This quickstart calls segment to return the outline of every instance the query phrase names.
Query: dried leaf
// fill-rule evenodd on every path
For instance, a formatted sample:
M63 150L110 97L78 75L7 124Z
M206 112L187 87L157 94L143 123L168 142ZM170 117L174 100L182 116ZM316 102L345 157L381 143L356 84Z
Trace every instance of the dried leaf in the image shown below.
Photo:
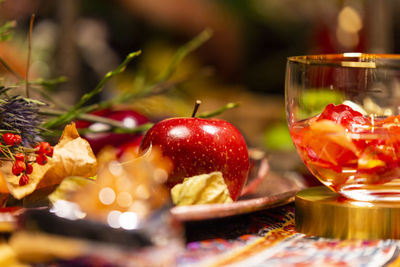
M97 170L97 162L95 157L88 142L80 137L76 129L75 124L71 124L66 126L58 144L54 148L54 153L52 158L49 158L48 163L43 166L33 162L33 171L31 175L29 175L30 179L29 184L22 186L19 185L19 177L15 176L11 173L11 162L6 162L2 164L1 169L9 190L16 199L20 199L32 193L37 189L48 187L60 184L65 177L72 176L90 177L95 175ZM2 188L0 181L0 193Z
M174 204L179 205L211 204L214 203L231 203L233 202L231 198L226 184L225 183L221 172L211 172L213 173L199 175L187 178L184 179L183 183L175 185L171 190L171 194Z

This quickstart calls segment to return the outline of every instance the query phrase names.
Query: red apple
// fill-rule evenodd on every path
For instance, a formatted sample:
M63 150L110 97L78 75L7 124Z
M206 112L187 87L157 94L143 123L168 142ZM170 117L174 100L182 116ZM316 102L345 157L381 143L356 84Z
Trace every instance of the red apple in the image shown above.
M140 145L143 138L143 134L138 134L137 137L134 138L123 144L118 146L116 152L117 157L120 158L126 150L133 150L138 153Z
M248 152L245 140L239 131L231 124L226 121L218 119L205 119L190 117L192 118L175 118L167 119L155 124L152 128L148 130L144 137L140 147L140 151L144 151L151 146L160 148L164 156L169 157L173 164L173 168L168 177L167 184L170 187L182 182L184 178L216 171L222 172L226 184L233 200L237 200L247 179L249 168L249 161Z
M140 134L123 134L108 132L103 131L112 130L110 126L106 124L98 122L94 123L89 122L80 120L76 122L76 126L78 129L87 128L93 131L93 133L84 134L83 137L88 141L91 146L94 153L97 154L101 149L107 145L111 145L117 147L123 147L120 149L124 150L125 147L131 147L134 145L139 146L142 135ZM141 114L132 110L119 110L113 111L106 109L98 111L92 113L92 114L120 121L128 128L133 128L139 125L149 122L148 118Z

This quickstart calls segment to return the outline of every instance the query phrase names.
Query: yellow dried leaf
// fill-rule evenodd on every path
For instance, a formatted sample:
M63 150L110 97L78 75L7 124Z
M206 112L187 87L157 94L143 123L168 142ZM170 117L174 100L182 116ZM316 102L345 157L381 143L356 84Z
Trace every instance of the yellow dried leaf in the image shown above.
M74 123L66 126L60 139L58 144L54 146L54 150L53 157L48 159L48 163L43 166L33 162L33 171L31 175L29 175L30 179L28 184L23 186L19 186L19 177L15 176L11 173L11 163L7 162L2 165L1 169L9 190L16 199L20 199L30 194L37 189L56 185L60 184L65 177L72 176L90 177L95 175L97 170L97 161L88 142L80 137L77 131Z
M226 184L225 183L221 172L211 172L213 173L199 175L187 178L184 179L183 183L175 185L171 190L171 194L174 204L179 205L187 205L221 203L231 203L233 202L231 198Z

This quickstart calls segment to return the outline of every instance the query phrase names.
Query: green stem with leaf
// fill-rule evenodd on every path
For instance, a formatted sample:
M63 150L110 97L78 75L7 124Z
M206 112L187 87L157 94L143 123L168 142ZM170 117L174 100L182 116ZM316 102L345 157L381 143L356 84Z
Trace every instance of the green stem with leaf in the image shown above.
M113 77L123 72L128 64L136 57L141 54L141 51L137 51L129 54L121 64L113 71L108 72L105 76L100 82L93 90L88 93L83 95L79 102L70 109L69 111L58 117L45 123L43 127L50 129L53 129L61 126L73 120L80 114L79 109L89 100L94 96L101 92L105 84Z
M201 113L195 117L204 118L209 118L214 117L221 114L227 110L228 110L239 107L239 103L235 103L231 102L216 110L211 112L207 112Z
M170 78L180 63L188 54L192 52L200 46L212 36L212 31L207 29L179 49L173 57L170 63L159 75L156 83L149 86L145 86L141 92L132 92L124 93L110 100L103 101L89 106L82 107L86 102L94 96L100 93L105 83L109 81L114 76L124 71L128 63L134 58L140 54L140 51L129 54L120 66L115 70L108 73L96 87L96 88L83 96L78 103L67 112L43 124L43 127L49 129L55 129L77 118L80 118L82 115L98 109L108 108L108 107L131 100L135 100L154 95L160 94L175 86L183 81L173 82L166 82L166 80Z

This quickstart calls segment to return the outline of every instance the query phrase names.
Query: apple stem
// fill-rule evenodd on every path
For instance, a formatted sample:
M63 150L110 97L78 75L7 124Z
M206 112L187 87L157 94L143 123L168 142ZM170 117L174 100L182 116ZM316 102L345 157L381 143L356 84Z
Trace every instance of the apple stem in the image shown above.
M200 100L196 100L193 112L191 117L192 117L194 118L198 110L201 103L201 102Z

